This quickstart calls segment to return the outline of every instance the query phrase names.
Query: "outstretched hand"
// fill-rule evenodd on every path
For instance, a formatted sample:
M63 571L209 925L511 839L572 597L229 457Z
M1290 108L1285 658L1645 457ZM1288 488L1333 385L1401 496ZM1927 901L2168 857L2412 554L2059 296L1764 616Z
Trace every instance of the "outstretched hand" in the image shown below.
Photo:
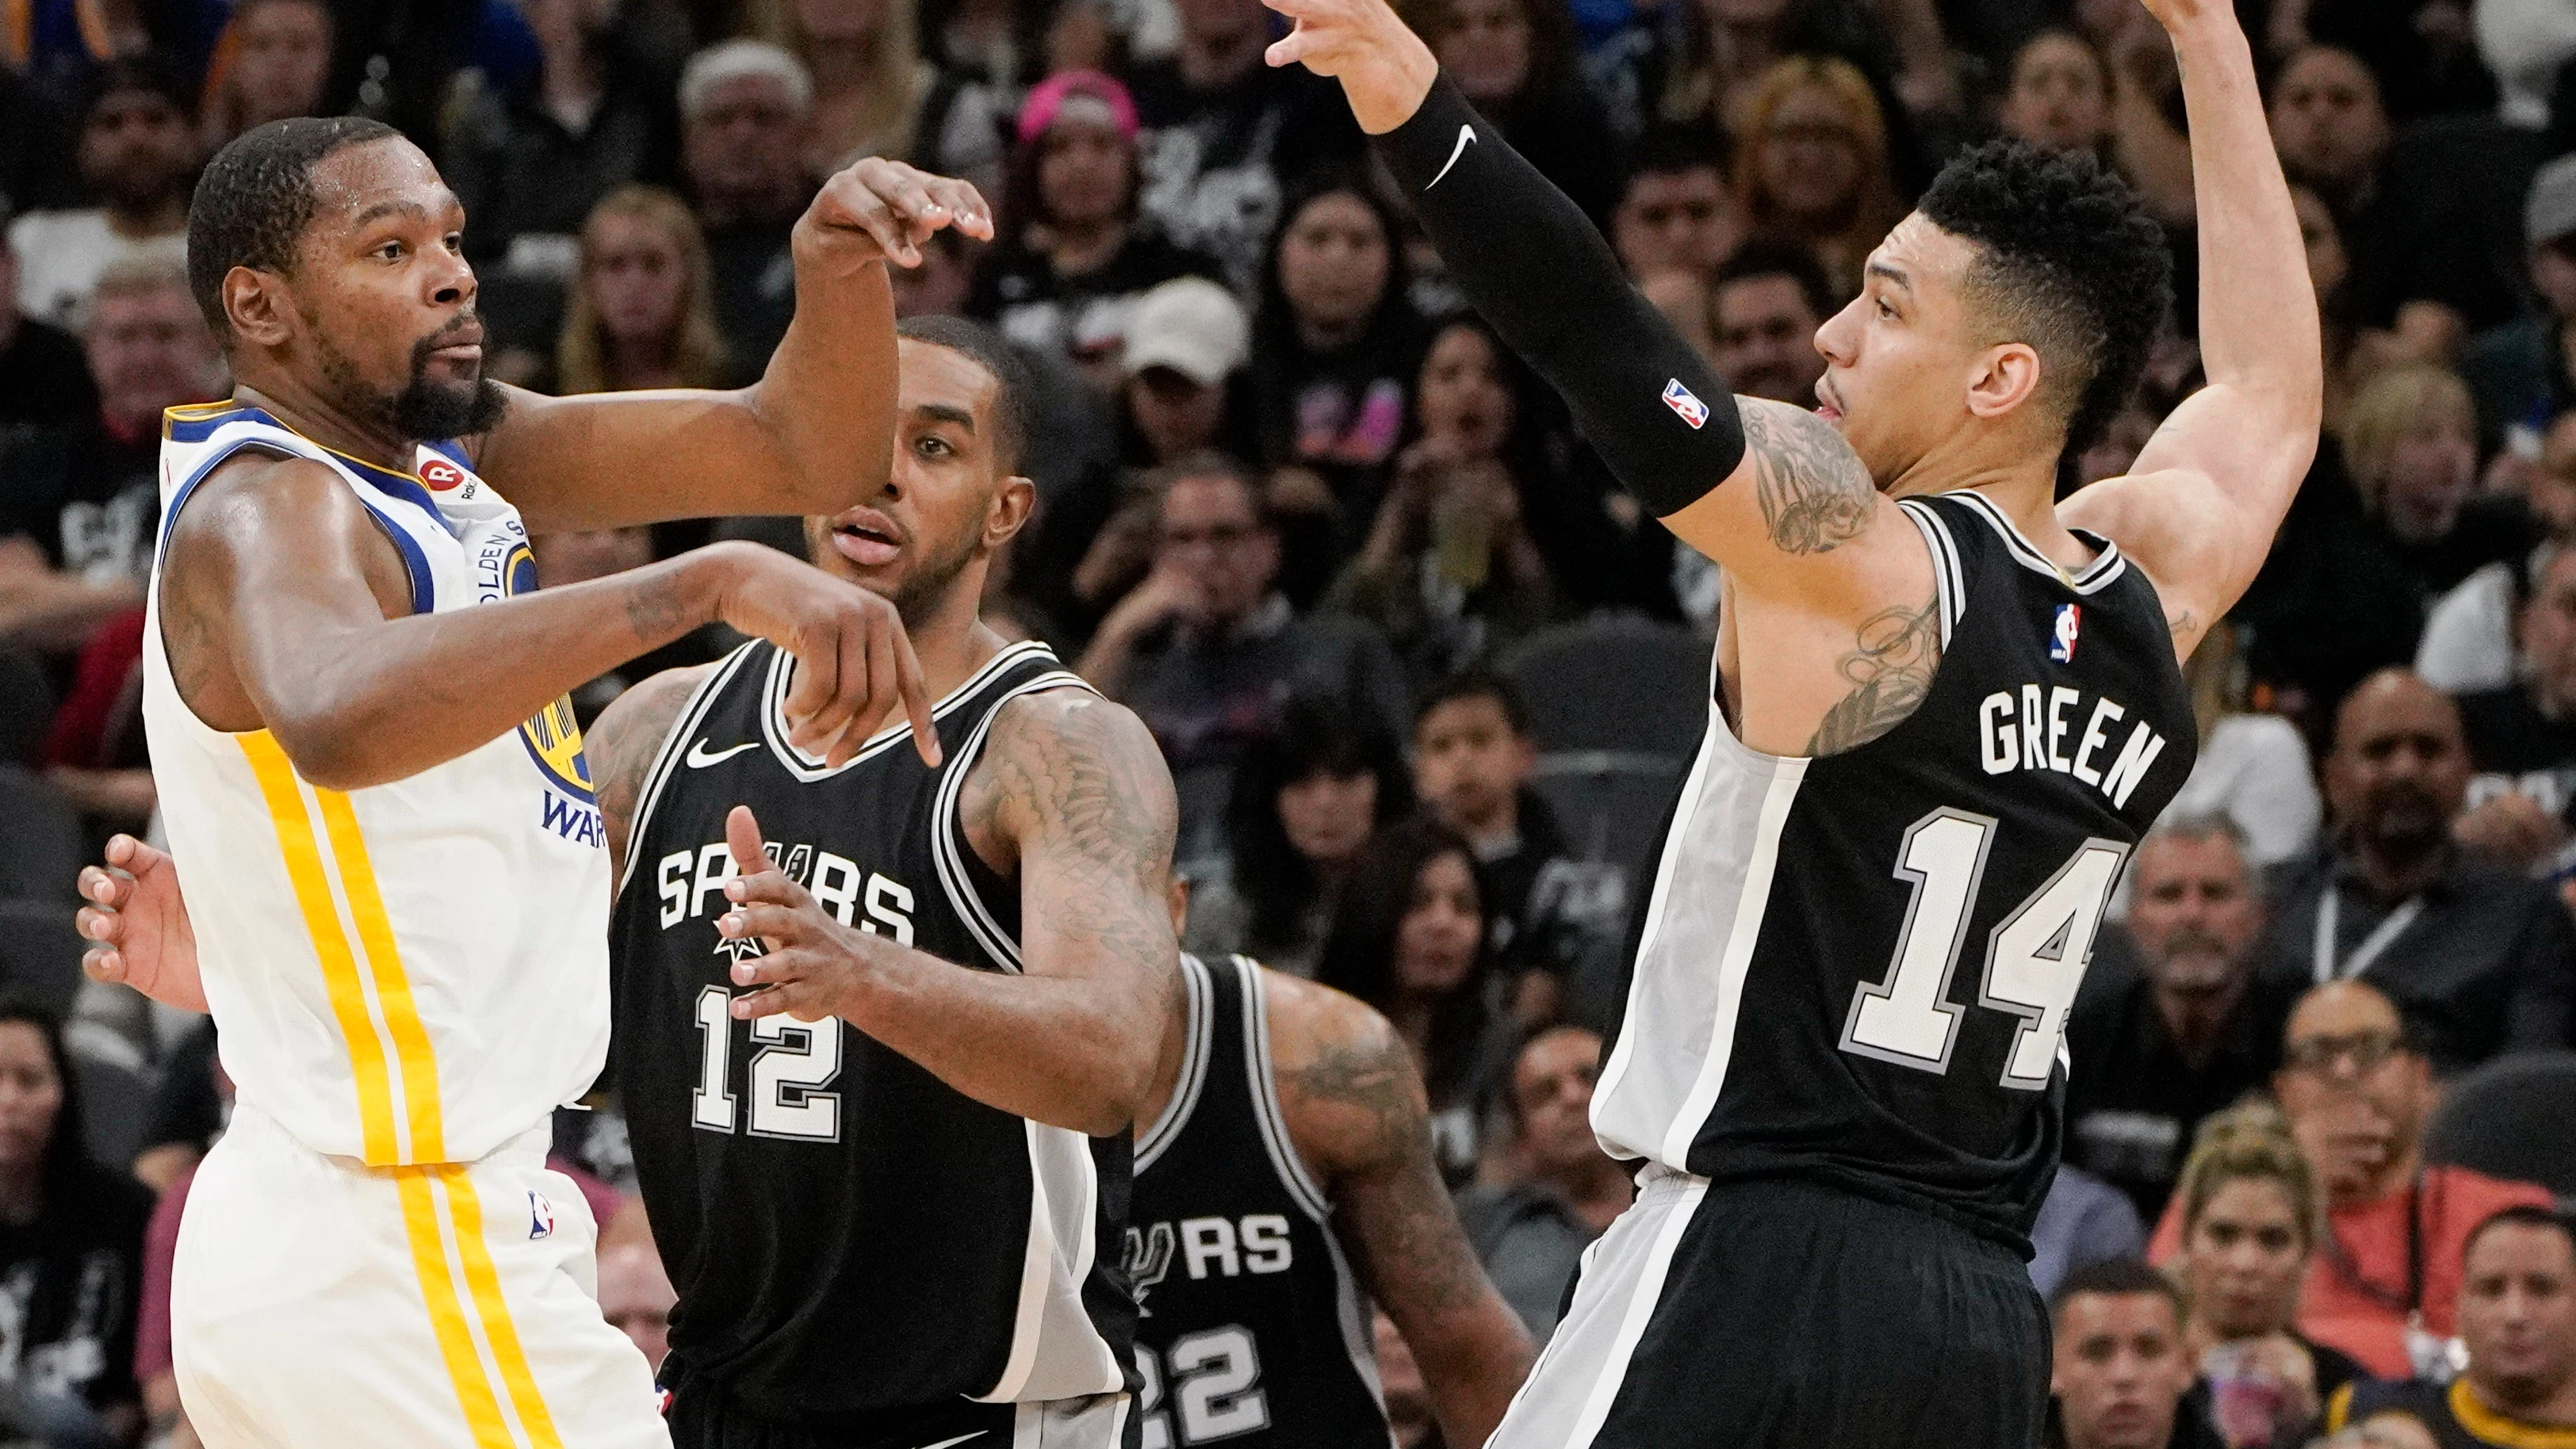
M782 1013L807 1023L840 1013L849 986L864 967L860 932L844 925L768 858L757 820L747 806L735 806L728 814L725 831L737 874L725 882L724 891L733 908L716 920L718 933L727 939L754 939L760 950L737 957L729 976L737 987L757 987L732 997L731 1014L738 1019L756 1019Z
M95 943L84 952L83 970L94 981L128 986L165 1005L201 1013L208 1011L199 973L195 939L172 856L121 833L107 842L105 866L85 866L77 887L85 903L75 918L80 935Z
M952 226L969 236L990 242L994 235L991 209L971 183L928 173L901 162L871 156L857 162L828 178L798 225L799 232L826 245L845 248L855 261L872 261L881 257L908 268L921 262L919 246L938 230Z
M1293 21L1293 32L1270 45L1264 55L1272 67L1303 63L1311 72L1340 79L1361 129L1373 135L1391 131L1411 117L1430 90L1439 66L1427 44L1409 29L1385 0L1263 0L1264 4Z

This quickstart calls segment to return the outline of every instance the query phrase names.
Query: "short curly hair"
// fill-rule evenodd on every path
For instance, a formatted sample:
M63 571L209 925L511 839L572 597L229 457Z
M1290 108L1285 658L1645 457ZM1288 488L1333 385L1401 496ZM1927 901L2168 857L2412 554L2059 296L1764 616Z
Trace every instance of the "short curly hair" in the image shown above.
M394 127L363 117L300 117L266 123L240 135L221 149L200 175L190 206L186 233L190 291L215 336L229 346L230 330L221 295L223 280L236 265L283 273L292 269L297 247L318 206L310 177L318 162L344 148L401 135Z
M1976 245L1981 253L1965 280L1971 304L1989 314L1998 339L2027 341L2042 359L2042 397L2065 416L2065 454L2085 449L2134 392L2156 335L2173 304L2173 260L2166 236L2125 184L2086 153L2054 153L2016 141L1998 141L1974 147L1949 162L1922 196L1917 209L1935 225Z

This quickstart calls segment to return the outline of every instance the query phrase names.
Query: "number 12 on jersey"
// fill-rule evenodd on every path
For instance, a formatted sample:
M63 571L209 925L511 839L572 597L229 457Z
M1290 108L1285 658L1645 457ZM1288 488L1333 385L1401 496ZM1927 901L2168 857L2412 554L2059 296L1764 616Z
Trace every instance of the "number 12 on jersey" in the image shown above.
M1963 1007L1947 1000L1998 823L1995 818L1944 807L1921 817L1904 834L1893 874L1915 888L1887 977L1857 987L1842 1036L1841 1049L1884 1062L1936 1073L1946 1073ZM2061 1049L2066 1021L2080 985L2100 921L2130 848L2098 837L2089 839L2044 883L1994 927L1988 938L1978 1003L2021 1017L2000 1083L2009 1089L2044 1090Z

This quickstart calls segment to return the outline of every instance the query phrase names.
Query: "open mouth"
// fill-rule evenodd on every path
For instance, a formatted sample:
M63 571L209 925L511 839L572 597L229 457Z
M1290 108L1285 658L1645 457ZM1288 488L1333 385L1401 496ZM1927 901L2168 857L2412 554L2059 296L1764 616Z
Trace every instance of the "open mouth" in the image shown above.
M878 567L891 562L900 554L901 538L883 518L870 512L854 518L846 518L835 524L832 533L834 547L846 558L864 567Z

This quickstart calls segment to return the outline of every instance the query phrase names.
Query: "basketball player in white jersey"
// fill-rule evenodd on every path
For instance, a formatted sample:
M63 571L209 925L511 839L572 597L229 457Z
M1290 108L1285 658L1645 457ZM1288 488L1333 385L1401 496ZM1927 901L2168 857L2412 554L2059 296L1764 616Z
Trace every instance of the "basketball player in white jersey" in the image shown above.
M196 1178L179 1240L172 1303L177 1379L192 1423L209 1446L641 1446L667 1444L646 1364L592 1300L594 1230L578 1192L542 1166L550 1111L591 1087L607 1045L608 852L566 690L713 619L771 640L795 660L790 729L837 762L901 706L925 755L937 753L918 665L886 600L764 549L720 546L609 579L536 593L528 531L605 528L704 514L836 512L883 483L891 457L895 356L887 267L944 225L990 234L973 188L871 160L827 182L794 236L798 313L761 382L748 390L544 399L483 380L474 281L458 246L465 218L425 155L386 126L347 118L285 121L247 132L210 163L190 211L190 279L239 384L229 402L172 412L162 451L163 516L146 632L144 708L172 851L188 885L203 986L239 1096L234 1123Z

